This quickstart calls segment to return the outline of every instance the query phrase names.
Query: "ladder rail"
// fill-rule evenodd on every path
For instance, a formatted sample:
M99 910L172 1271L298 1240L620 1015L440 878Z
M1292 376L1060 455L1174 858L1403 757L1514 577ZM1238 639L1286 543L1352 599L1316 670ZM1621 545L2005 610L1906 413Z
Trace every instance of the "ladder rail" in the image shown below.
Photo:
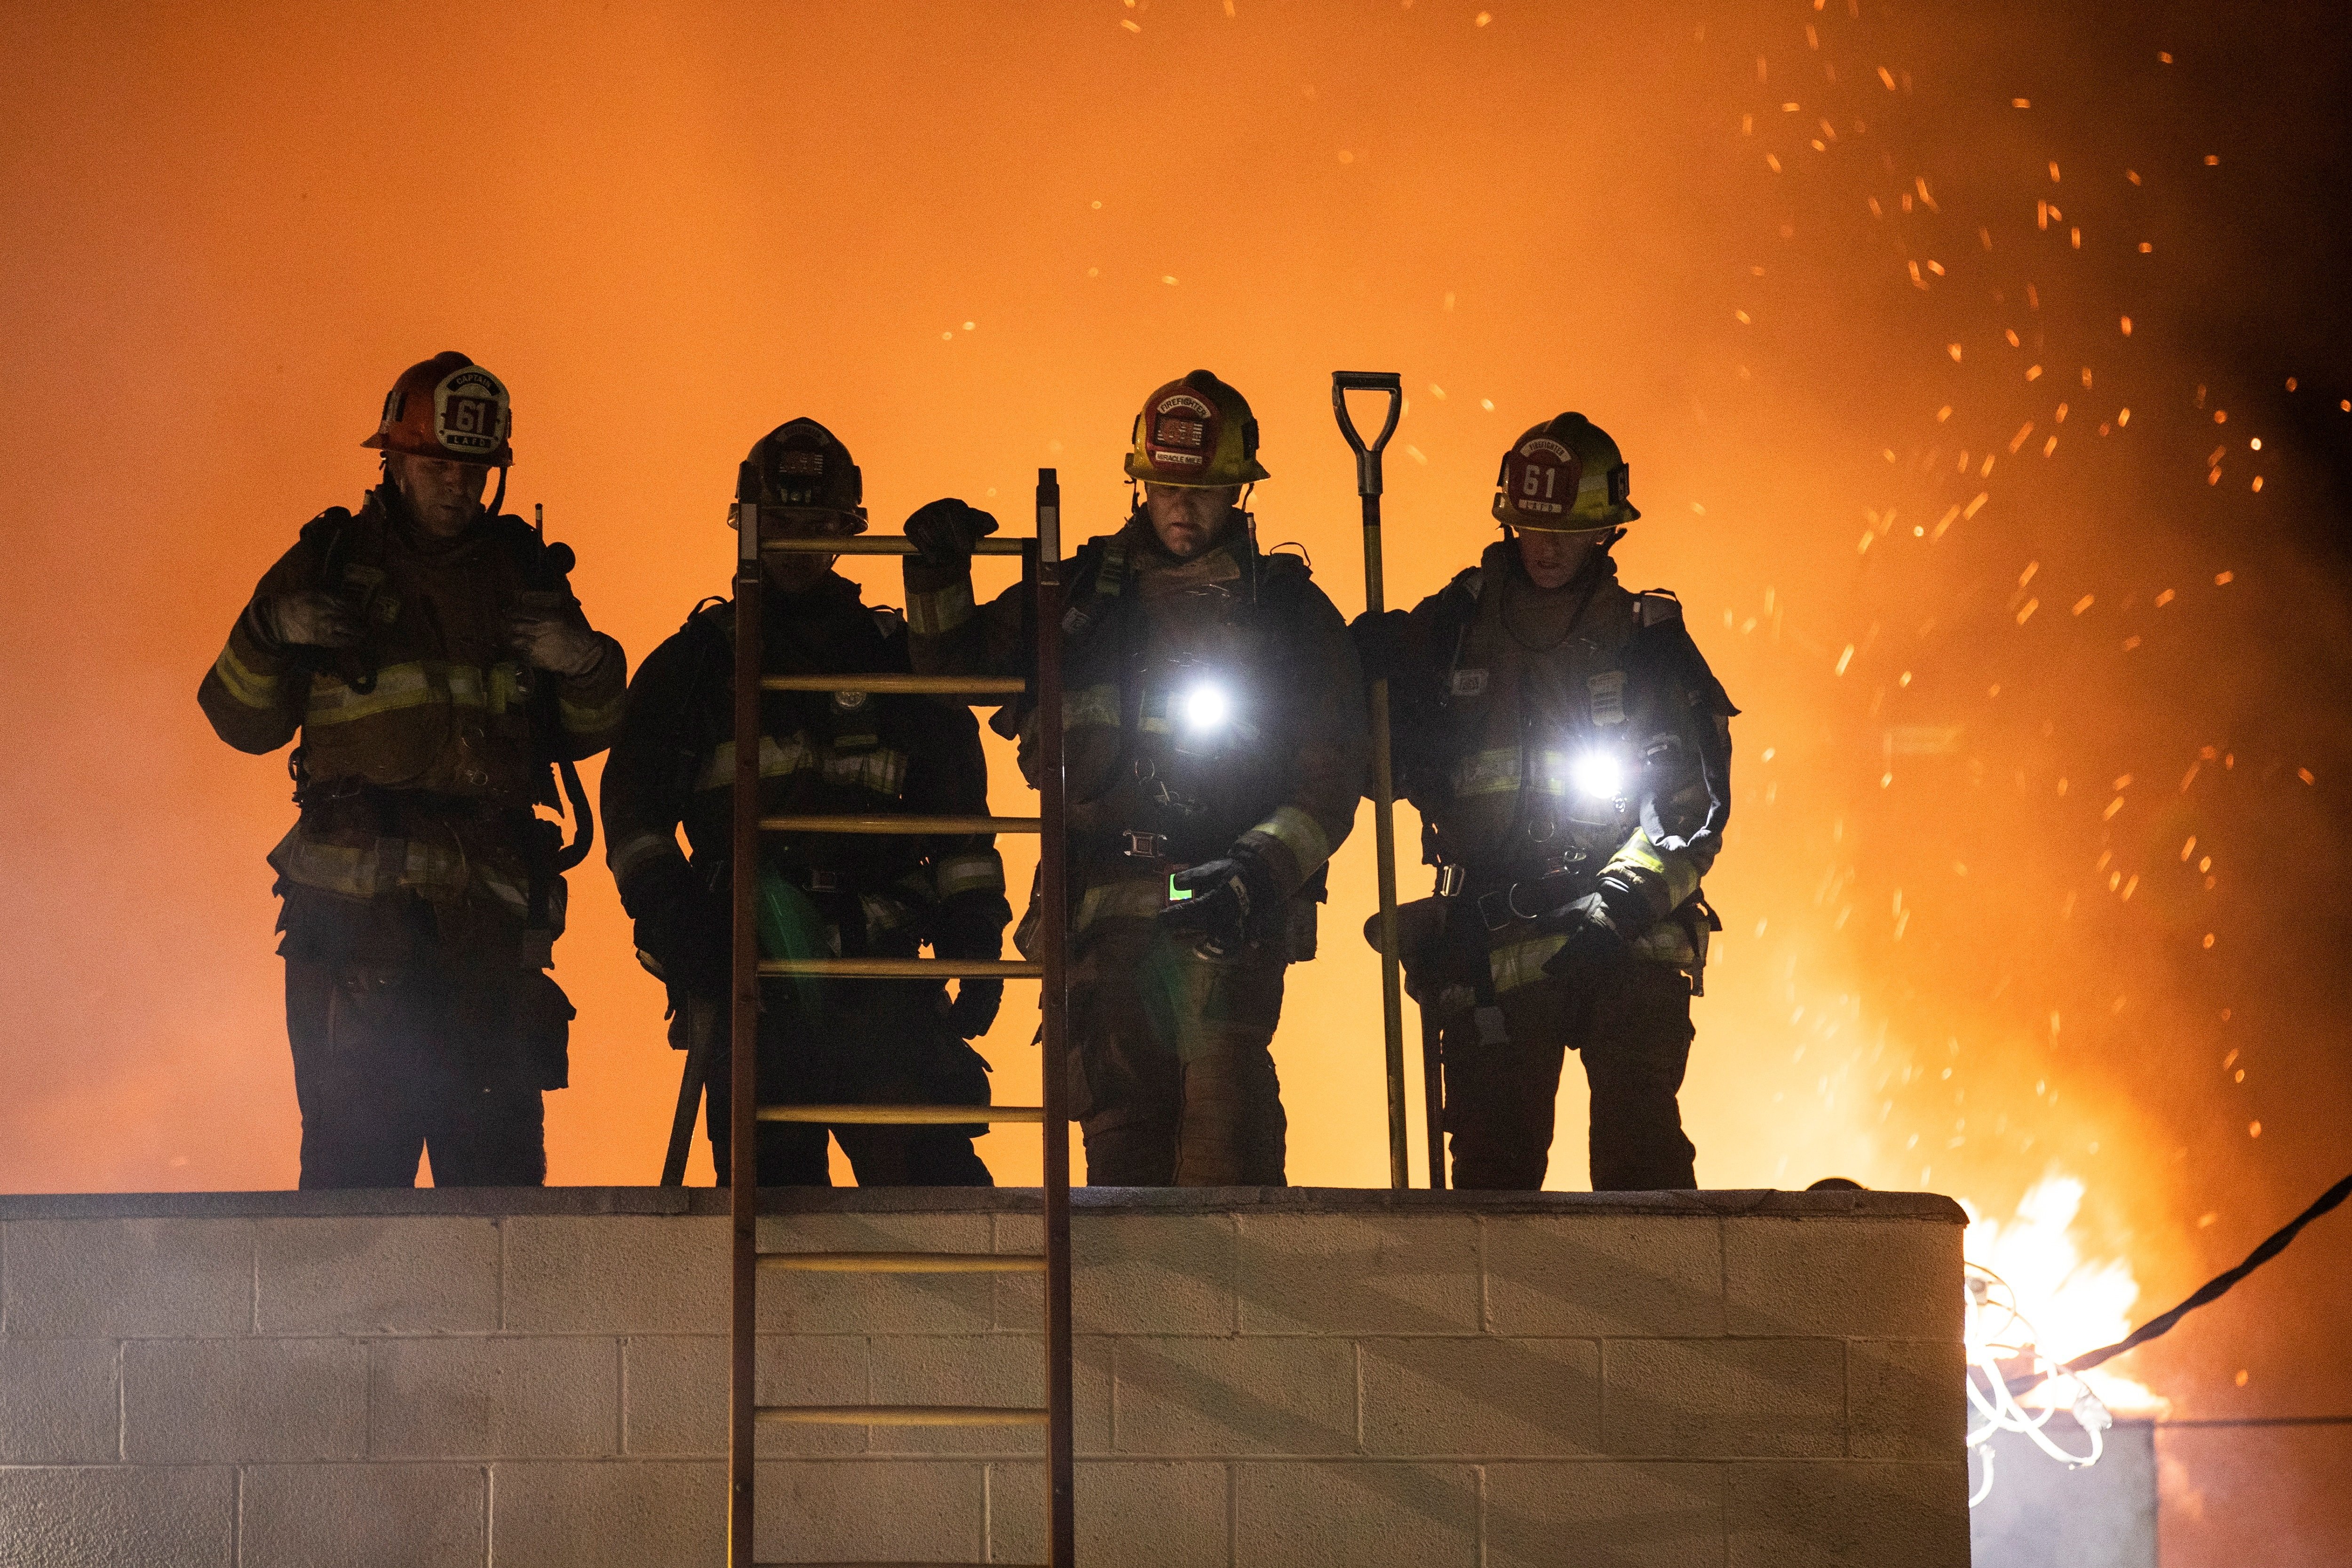
M772 676L763 671L763 557L770 554L913 555L917 548L904 537L764 538L756 503L740 503L735 579L734 761L731 825L730 1201L731 1289L728 1543L729 1568L753 1568L754 1436L761 1423L1043 1426L1046 1433L1047 1568L1073 1568L1075 1558L1066 973L1067 871L1061 666L1059 492L1055 469L1039 469L1034 538L979 540L974 553L1020 557L1035 655L1034 678L921 676L894 672ZM1045 1405L1040 1407L925 1406L759 1406L755 1394L757 1279L762 1271L1043 1272ZM757 1127L761 1121L929 1124L1005 1121L1042 1126L1045 1242L1042 1255L867 1253L761 1254L757 1247ZM1040 979L1042 1106L758 1105L756 1071L758 1012L761 979L799 974L846 978L979 976ZM758 951L754 901L761 833L1039 833L1042 962L895 959L762 960ZM1040 811L1038 817L886 818L859 816L762 816L758 796L762 694L772 690L919 693L974 699L1034 692L1037 703Z
M762 693L764 564L761 552L760 510L755 500L740 503L737 571L733 584L735 646L733 693L734 766L731 796L730 1198L731 1281L728 1568L750 1568L754 1563L754 1461L756 1428L757 1268L756 1059L760 984L755 900L758 865L759 768Z

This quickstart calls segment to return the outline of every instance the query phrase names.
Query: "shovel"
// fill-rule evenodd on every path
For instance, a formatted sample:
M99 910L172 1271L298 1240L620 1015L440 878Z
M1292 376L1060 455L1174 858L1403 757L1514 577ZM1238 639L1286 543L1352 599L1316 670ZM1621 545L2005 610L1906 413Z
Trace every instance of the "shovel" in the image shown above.
M1391 1186L1401 1191L1408 1185L1401 974L1396 916L1397 905L1388 682L1384 674L1369 684L1374 785L1374 821L1380 910L1379 921L1387 1089ZM1339 428L1357 458L1358 489L1362 507L1367 612L1376 626L1384 610L1381 531L1381 455L1402 416L1402 394L1399 373L1334 372L1331 399ZM1349 391L1384 392L1389 399L1385 423L1369 444L1359 432L1345 401Z

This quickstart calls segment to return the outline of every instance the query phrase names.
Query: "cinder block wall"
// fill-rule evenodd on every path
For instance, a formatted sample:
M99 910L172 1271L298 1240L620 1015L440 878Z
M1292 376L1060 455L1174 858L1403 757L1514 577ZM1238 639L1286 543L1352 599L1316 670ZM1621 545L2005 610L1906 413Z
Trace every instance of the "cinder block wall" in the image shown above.
M1080 1554L1094 1564L1368 1565L1964 1564L1969 1552L1960 1387L1960 1211L1945 1198L1899 1194L1450 1194L1242 1190L1081 1194L1075 1228ZM724 1194L654 1189L0 1197L0 1563L9 1568L720 1564L726 1349ZM761 1560L1034 1562L1042 1558L1040 1436L1031 1431L791 1427L762 1432L759 1505ZM1032 1277L792 1274L761 1280L761 1402L1040 1404L1039 1283ZM761 1242L769 1247L1034 1251L1040 1240L1034 1193L779 1192Z

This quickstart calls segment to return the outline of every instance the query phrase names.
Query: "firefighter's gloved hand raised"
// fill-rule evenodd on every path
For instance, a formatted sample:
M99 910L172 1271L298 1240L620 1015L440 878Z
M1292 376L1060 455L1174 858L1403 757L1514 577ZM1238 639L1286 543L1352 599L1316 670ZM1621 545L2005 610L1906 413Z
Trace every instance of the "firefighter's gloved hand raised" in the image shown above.
M266 644L274 647L302 646L340 648L355 646L362 638L362 628L352 606L341 598L320 590L313 589L257 598L249 609L253 624Z
M1272 918L1280 906L1280 895L1270 870L1256 855L1238 848L1232 856L1198 864L1171 877L1171 901L1157 917L1163 930L1200 936L1203 949L1219 955L1236 951Z
M996 532L997 521L991 514L971 507L959 499L946 498L924 505L908 517L903 531L916 546L919 556L928 565L948 572L967 572L978 540Z
M577 600L568 595L538 591L518 594L507 617L509 645L532 667L574 679L592 673L605 656L608 640L591 628Z

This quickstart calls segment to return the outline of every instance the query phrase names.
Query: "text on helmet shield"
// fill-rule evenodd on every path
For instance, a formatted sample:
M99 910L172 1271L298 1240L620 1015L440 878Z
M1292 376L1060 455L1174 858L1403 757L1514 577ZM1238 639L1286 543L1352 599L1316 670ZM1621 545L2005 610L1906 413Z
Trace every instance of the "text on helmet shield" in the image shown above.
M485 461L503 442L507 421L507 394L500 382L478 367L468 367L451 374L435 390L435 434L442 447L461 458Z
M1582 475L1580 459L1572 450L1551 439L1539 437L1527 442L1512 453L1506 465L1506 490L1515 510L1555 515L1565 510L1577 496Z
M1202 468L1206 460L1205 447L1210 444L1210 431L1217 412L1210 403L1188 392L1177 392L1161 398L1152 405L1151 433L1146 443L1148 458L1156 466Z

